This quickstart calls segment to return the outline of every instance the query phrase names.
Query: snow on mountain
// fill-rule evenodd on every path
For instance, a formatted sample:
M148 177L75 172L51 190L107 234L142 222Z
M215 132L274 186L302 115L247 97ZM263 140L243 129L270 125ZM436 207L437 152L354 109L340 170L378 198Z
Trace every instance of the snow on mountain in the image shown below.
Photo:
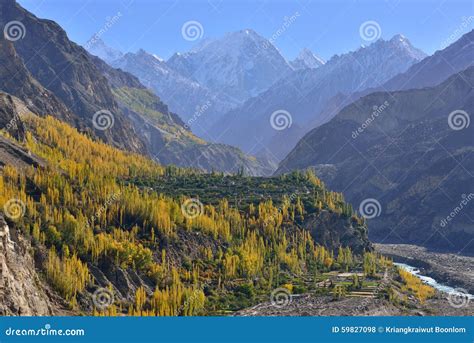
M309 68L315 69L325 64L325 61L321 58L313 53L312 51L306 48L304 48L299 54L296 59L290 62L290 64L295 70Z
M226 134L222 138L222 142L237 146L246 151L254 150L256 144L275 159L283 158L291 149L300 137L302 132L306 132L314 127L329 121L338 111L325 111L326 106L330 103L332 107L338 109L333 99L337 97L339 102L350 94L381 85L394 76L405 71L411 66L426 56L423 52L413 47L407 39L399 34L387 41L382 39L366 47L362 47L355 51L340 55L336 55L323 65L315 69L308 68L296 70L286 77L279 80L268 89L257 97L251 98L242 105L224 116L213 128L212 132L221 132L226 130ZM283 144L276 145L270 143L275 135L282 136L284 131L275 130L269 122L273 112L283 110L291 114L292 127L305 128L297 135L291 135L292 139L285 139Z
M160 58L141 49L136 53L127 53L121 58L112 62L112 66L126 71L138 77L143 84L154 91L169 107L171 111L179 114L182 118L187 126L193 129L193 132L211 141L212 137L206 136L206 128L210 126L222 114L238 104L231 99L227 98L222 94L220 95L204 87L194 80L184 76L172 69Z
M474 30L471 30L455 42L444 49L438 51L409 68L406 72L395 76L384 84L384 89L396 90L428 87L433 86L438 84L456 72L460 72L470 66L474 65Z
M85 47L89 53L100 58L109 64L114 61L122 57L123 53L122 52L107 45L106 45L102 39L93 37L85 44Z
M241 102L264 91L284 75L290 73L292 69L290 65L275 47L266 39L262 37L252 30L248 29L230 33L218 39L203 41L187 53L178 53L172 56L167 62L168 66L185 76L197 81L202 85L216 92L223 93Z

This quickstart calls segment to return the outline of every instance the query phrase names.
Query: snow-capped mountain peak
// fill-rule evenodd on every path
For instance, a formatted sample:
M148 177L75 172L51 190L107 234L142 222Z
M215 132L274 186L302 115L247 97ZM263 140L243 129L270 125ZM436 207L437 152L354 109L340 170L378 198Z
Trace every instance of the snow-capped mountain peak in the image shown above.
M166 62L170 67L186 77L196 80L202 85L216 92L222 92L241 102L264 91L282 76L293 70L285 59L270 41L260 35L252 29L244 29L239 31L227 33L223 37L215 39L209 39L202 41L189 52L174 55Z
M103 40L94 36L87 41L85 46L89 53L100 58L106 62L110 63L122 57L124 54L120 51L109 46L105 44Z
M313 69L317 68L325 64L325 61L321 58L313 53L312 51L307 48L304 48L299 54L296 59L289 63L291 64L291 65L295 70L308 68Z
M395 34L389 41L389 43L393 44L400 47L400 49L404 50L408 53L414 58L420 60L426 57L427 55L422 51L414 47L408 39L404 35L400 34Z

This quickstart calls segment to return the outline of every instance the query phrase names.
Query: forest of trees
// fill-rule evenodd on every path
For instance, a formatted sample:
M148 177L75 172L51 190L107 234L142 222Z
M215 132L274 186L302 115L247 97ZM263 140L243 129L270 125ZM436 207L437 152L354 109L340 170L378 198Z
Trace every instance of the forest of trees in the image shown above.
M116 303L103 312L94 308L94 315L114 315L118 313L133 315L193 315L230 306L224 299L238 284L261 290L269 290L292 277L334 269L349 270L355 263L356 258L349 247L340 247L338 251L332 251L315 243L309 232L298 226L309 212L330 211L338 213L363 225L363 221L344 200L341 194L327 191L319 179L310 172L292 174L275 180L290 185L301 181L311 189L303 200L299 194L286 194L276 199L244 199L242 204L234 199L219 198L209 203L202 199L202 213L196 216L187 216L181 205L191 197L183 193L161 192L148 186L167 181L185 185L192 180L206 180L206 176L195 170L161 166L142 156L118 150L100 142L95 142L85 135L52 117L40 118L31 116L26 119L29 127L24 147L49 162L48 168L34 167L21 171L9 166L4 167L0 175L0 206L12 199L17 199L25 204L25 214L14 223L31 237L35 246L45 247L49 253L44 266L44 276L69 303L71 308L80 310L78 294L96 286L88 266L109 262L115 269L132 270L147 280L147 287L141 286L136 290L134 303ZM200 239L210 244L199 245L192 256L178 256L175 247L193 243L179 239L186 232L200 233ZM374 258L367 254L364 258L364 272L368 275L375 273ZM239 174L230 180L242 179L242 183L256 181Z

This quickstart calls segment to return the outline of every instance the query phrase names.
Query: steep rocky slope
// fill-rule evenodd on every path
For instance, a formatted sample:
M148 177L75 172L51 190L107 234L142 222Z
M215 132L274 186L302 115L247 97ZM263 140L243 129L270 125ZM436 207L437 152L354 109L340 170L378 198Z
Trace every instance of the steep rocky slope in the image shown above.
M23 30L25 34L17 39L0 38L0 60L2 64L0 71L1 90L22 100L26 107L33 112L40 115L52 115L89 134L123 150L138 152L156 159L162 163L229 172L234 172L243 167L248 175L268 175L273 169L267 163L258 161L235 148L224 145L213 145L200 140L184 127L185 125L177 115L169 111L167 106L157 97L147 91L137 78L121 70L112 68L98 58L90 55L85 49L70 41L64 31L55 22L37 18L12 0L0 3L0 25L4 26L12 21L16 21L21 35ZM126 101L116 92L120 88L128 88ZM143 103L143 97L151 104L151 108L146 108Z
M193 132L206 139L210 139L207 132L210 126L224 114L233 107L237 106L238 102L225 94L216 92L202 85L198 82L182 75L168 66L166 62L142 50L135 53L127 53L121 58L109 63L114 67L123 69L139 78L141 82L149 88L169 105L171 111L178 113L182 116L188 128L192 128Z
M73 314L67 308L61 297L54 292L45 282L43 278L38 274L33 257L31 254L31 246L29 241L19 232L15 229L11 229L4 219L3 214L0 215L0 316L37 316L68 315Z
M346 97L355 92L380 85L397 74L406 70L425 56L422 52L412 46L406 37L398 35L388 41L380 40L367 47L363 47L355 51L332 57L328 62L316 69L309 68L297 70L273 84L268 90L248 100L241 106L226 114L220 122L216 123L211 133L215 135L219 132L227 132L221 138L221 142L240 147L244 152L253 148L258 142L262 154L270 156L278 161L284 158L306 131L330 120L337 112L324 111L327 104L334 101L334 97L342 93ZM273 145L272 140L281 142Z
M16 67L22 63L34 79L43 87L49 90L62 102L63 106L53 106L51 114L63 119L69 111L73 114L67 116L79 129L87 129L92 133L109 143L124 149L145 153L143 144L135 133L133 128L118 108L106 79L100 74L88 57L88 53L83 48L69 40L64 30L56 23L48 20L40 19L24 9L13 0L9 0L0 2L0 26L4 27L13 21L17 21L21 23L19 30L25 34L21 38L15 40L10 44L4 45L0 48L7 49L13 47L21 60L16 59L10 62L16 63L14 68L6 70L5 78L10 79L17 76ZM113 129L109 130L97 129L93 122L94 113L106 110L113 114L114 120ZM37 88L25 93L22 87L29 87L31 83L21 79L20 88L14 93L11 88L0 88L26 101L26 96L31 102L37 95Z
M281 164L277 173L310 167L314 168L330 187L343 192L357 208L365 198L375 198L380 204L374 214L380 215L370 220L371 238L378 242L409 243L470 254L474 253L474 227L472 221L474 214L471 202L473 195L474 144L472 138L474 127L470 122L474 105L474 68L470 67L464 71L451 77L439 85L431 88L393 92L376 92L364 97L343 109L332 121L309 132Z

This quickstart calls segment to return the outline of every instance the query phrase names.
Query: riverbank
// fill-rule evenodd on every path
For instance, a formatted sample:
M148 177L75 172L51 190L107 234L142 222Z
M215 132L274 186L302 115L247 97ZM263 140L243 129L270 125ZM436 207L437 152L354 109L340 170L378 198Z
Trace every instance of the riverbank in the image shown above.
M461 288L474 295L474 257L445 253L430 252L425 248L413 245L399 244L374 244L376 251L393 258L394 262L404 263L419 268L422 274L430 277L442 283L454 288Z

